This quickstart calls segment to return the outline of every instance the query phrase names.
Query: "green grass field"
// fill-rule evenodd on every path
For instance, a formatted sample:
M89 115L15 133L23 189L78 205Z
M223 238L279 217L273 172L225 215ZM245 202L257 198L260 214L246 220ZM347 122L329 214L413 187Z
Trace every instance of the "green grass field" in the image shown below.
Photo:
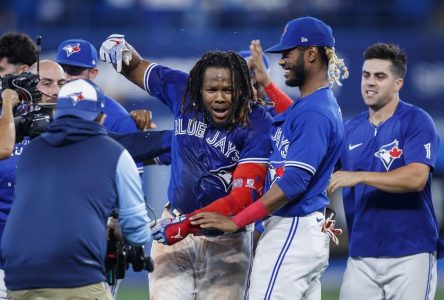
M138 285L134 285L130 286L122 286L119 291L119 295L118 300L148 300L148 292L147 288L144 288ZM339 289L323 289L322 296L322 300L337 300L339 295ZM435 300L444 300L444 290L438 290L436 295Z

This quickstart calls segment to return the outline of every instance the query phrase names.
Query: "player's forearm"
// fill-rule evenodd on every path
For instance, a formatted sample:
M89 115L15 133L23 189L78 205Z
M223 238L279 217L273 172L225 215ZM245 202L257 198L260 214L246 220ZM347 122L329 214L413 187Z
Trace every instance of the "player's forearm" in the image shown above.
M414 163L388 172L355 172L359 182L376 188L385 192L398 193L417 192L422 191L427 181L429 173L429 167L423 164L418 163Z
M112 132L108 132L109 136L114 139L127 149L132 157L136 162L140 162L146 160L152 159L167 152L171 151L171 136L170 131L165 130L163 131L159 131L139 132L124 134L120 134Z
M228 216L235 215L247 207L258 198L259 198L263 191L263 187L266 173L266 165L255 163L245 163L237 166L233 174L233 188L229 195L225 196L194 212L193 214L206 211L207 212L216 212Z
M272 184L274 185L261 197L260 201L262 201L264 205L269 212L270 214L274 212L282 207L288 203L289 201L286 195L282 189L276 184Z
M233 223L235 224L237 228L242 228L248 225L256 222L266 217L275 211L283 206L288 203L288 200L283 192L275 183L268 192L264 194L264 196L255 202L248 206L248 207L232 218Z
M280 89L272 82L269 81L267 85L266 84L264 89L267 95L270 99L271 101L275 103L275 106L276 112L280 113L285 111L286 109L292 105L293 101L289 96Z
M124 66L122 72L123 75L129 80L138 86L143 89L145 89L144 82L144 78L145 72L148 67L151 63L150 61L136 57L134 57L130 62L130 66Z
M12 102L5 99L2 106L2 115L0 119L0 159L8 158L12 153L15 143L15 130L14 119L12 109Z

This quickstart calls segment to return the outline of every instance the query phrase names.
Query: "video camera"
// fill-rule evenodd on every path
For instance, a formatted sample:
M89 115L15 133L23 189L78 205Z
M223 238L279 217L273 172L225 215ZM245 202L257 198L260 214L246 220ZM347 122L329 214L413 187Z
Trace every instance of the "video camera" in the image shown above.
M143 270L150 272L154 271L154 264L152 258L149 256L145 256L143 246L132 246L122 241L117 240L114 234L114 230L110 229L108 233L107 249L107 253L105 261L105 272L108 284L112 286L116 285L117 280L125 277L126 272L131 264L134 272L139 272ZM117 210L114 210L111 217L117 220L118 216Z
M36 137L45 131L53 119L52 114L53 105L47 106L41 104L42 94L37 87L39 80L39 75L26 72L19 74L10 74L6 75L0 79L0 92L5 89L11 89L16 91L19 97L19 103L14 111L14 118L16 130L16 140L21 141L25 136ZM39 63L39 55L41 47L41 37L37 36L37 57ZM2 102L0 96L0 106ZM39 69L37 66L37 74Z

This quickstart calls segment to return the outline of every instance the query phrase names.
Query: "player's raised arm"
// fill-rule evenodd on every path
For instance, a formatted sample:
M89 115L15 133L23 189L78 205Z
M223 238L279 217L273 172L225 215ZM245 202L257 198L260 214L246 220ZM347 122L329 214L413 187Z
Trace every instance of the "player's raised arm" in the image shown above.
M2 110L0 120L0 159L8 158L12 153L14 146L16 137L15 130L14 122L13 109L14 105L18 103L19 100L16 92L10 89L6 89L2 91Z
M119 72L132 82L140 87L144 90L144 72L151 63L149 60L143 59L135 49L125 40L125 36L121 34L112 34L103 42L100 48L100 59L105 62L112 63L117 72Z
M269 75L269 71L265 63L265 57L259 40L252 40L249 48L252 56L248 60L248 64L250 69L250 73L253 80L255 80L263 87L264 91L268 97L275 105L275 109L277 113L284 112L287 108L293 104L293 100L283 91L276 86L272 81Z

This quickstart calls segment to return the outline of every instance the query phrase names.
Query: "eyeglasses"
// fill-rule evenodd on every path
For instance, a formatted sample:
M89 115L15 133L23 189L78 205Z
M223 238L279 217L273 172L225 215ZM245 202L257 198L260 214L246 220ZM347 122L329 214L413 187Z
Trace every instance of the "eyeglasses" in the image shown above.
M76 76L80 75L83 71L90 69L88 68L83 67L68 65L63 64L61 65L65 73L72 76Z

